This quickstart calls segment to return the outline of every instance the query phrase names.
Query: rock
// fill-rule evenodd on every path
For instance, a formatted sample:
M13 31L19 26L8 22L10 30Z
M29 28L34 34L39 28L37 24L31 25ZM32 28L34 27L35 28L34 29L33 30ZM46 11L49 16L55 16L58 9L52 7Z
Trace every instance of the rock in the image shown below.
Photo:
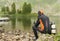
M18 30L14 31L16 32L8 31L6 33L4 32L5 33L0 33L0 41L32 41L36 38L35 37L33 32L26 32ZM40 37L36 40L39 41L53 41L53 36L45 34L40 34L40 32L38 36Z
M2 39L0 39L0 41L5 41Z

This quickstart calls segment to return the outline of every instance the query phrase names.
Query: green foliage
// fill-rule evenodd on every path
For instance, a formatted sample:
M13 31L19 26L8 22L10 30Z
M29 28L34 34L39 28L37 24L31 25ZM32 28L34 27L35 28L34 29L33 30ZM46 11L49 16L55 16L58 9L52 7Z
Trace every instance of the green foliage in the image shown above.
M27 10L27 3L25 2L22 9L22 13L26 13L27 12L26 8Z
M12 14L15 14L16 12L16 7L14 2L11 6L12 10Z
M4 12L5 11L5 7L2 7L1 11Z
M9 13L9 7L8 6L6 7L2 7L1 11L3 12L5 16Z
M5 7L2 7L1 11L4 12L5 15Z
M9 11L9 7L7 5L6 10L8 13Z
M56 35L54 38L54 41L60 41L60 35Z
M27 7L27 12L30 13L31 13L32 9L31 4L28 4Z
M16 13L16 6L14 2L11 6L11 10L12 9L10 13L13 14L11 16L12 28L15 29L16 21L16 15L15 17Z
M8 14L9 14L9 7L7 7L9 6L5 7L5 13Z
M21 10L17 9L17 13L20 14L21 14Z
M22 12L24 14L32 13L30 12L32 11L31 4L27 4L26 1L23 5Z

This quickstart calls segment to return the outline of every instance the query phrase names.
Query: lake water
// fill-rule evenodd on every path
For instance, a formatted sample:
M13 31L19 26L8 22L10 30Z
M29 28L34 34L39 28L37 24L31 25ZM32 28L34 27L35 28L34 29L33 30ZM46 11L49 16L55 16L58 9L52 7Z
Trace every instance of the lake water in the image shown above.
M15 19L17 20L16 23L16 28L14 29L19 29L23 31L28 31L26 32L32 31L32 26L34 25L34 21L38 20L37 19L37 17L22 17ZM49 16L50 20L51 21L55 22L58 34L60 31L60 16ZM8 25L3 27L7 30L11 30L12 29L11 22L8 24L6 24Z

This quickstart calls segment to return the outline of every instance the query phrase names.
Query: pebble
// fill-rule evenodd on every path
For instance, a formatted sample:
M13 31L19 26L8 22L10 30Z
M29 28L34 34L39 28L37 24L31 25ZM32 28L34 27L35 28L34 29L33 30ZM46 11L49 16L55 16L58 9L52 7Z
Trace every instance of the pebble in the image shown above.
M14 32L10 31L5 32L7 33L3 32L5 33L0 33L0 41L33 41L35 37L33 32L26 32L19 30L18 30ZM53 41L53 36L49 36L44 34L40 34L39 37L40 38L36 41ZM13 35L13 33L14 33L14 34Z

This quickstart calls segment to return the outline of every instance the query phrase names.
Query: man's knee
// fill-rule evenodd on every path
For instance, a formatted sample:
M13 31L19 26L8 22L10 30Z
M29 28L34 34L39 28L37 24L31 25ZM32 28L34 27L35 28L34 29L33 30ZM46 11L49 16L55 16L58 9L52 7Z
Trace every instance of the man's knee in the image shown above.
M35 27L31 28L34 30L35 30Z

